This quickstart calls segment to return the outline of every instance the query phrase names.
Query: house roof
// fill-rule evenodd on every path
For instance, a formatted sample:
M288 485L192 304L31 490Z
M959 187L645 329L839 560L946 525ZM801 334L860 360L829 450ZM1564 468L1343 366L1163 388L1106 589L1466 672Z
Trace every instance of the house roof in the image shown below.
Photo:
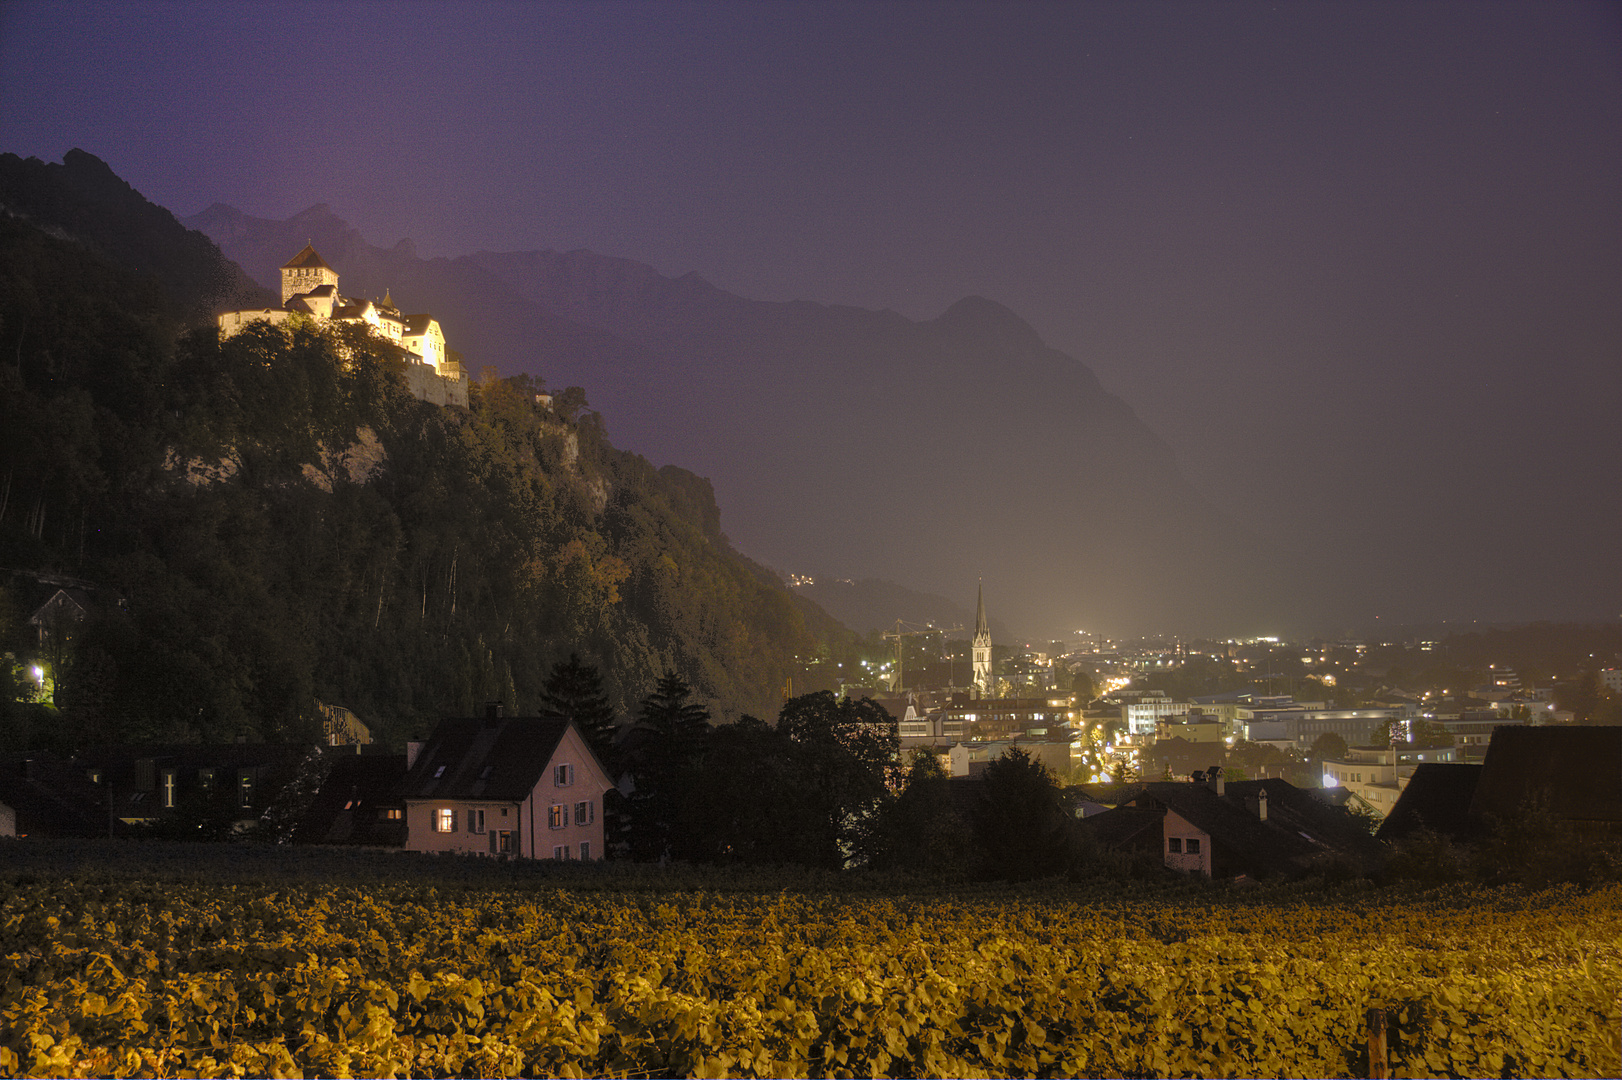
M1418 765L1391 811L1381 825L1376 837L1383 841L1393 841L1425 827L1456 838L1462 837L1474 831L1469 809L1483 769L1481 764L1423 763Z
M1370 859L1379 856L1379 845L1357 822L1282 779L1228 782L1221 797L1211 784L1167 782L1149 783L1132 804L1139 809L1168 808L1208 835L1240 862L1248 864L1251 872L1259 875L1296 870L1311 857L1332 851ZM1251 807L1263 789L1268 795L1268 816L1264 822ZM1106 814L1091 821L1104 821Z
M1558 727L1502 726L1494 729L1469 808L1471 815L1490 814L1505 818L1518 812L1531 798L1547 797L1550 811L1566 819L1622 823L1622 727Z
M405 755L342 755L337 758L293 837L295 843L338 844L361 844L377 846L403 846L406 839L406 824L403 819L391 821L381 816L379 811L404 807L398 791L406 773Z
M83 769L47 753L31 752L0 757L0 802L15 810L17 834L50 837L95 837L107 835L106 789L89 781Z
M423 747L399 788L402 799L488 800L518 802L528 797L546 770L573 721L559 717L442 719ZM606 772L587 746L585 752L599 772L606 777Z
M43 625L50 620L52 612L59 610L69 618L83 619L92 601L84 590L73 588L58 588L51 595L34 613L28 622L33 625Z
M286 264L281 269L320 269L333 270L315 251L312 244L308 244Z
M1121 807L1083 818L1084 825L1105 847L1115 849L1146 847L1158 849L1161 841L1161 826L1165 811Z
M414 336L424 334L428 332L429 325L435 321L427 312L403 316L404 326L403 334Z

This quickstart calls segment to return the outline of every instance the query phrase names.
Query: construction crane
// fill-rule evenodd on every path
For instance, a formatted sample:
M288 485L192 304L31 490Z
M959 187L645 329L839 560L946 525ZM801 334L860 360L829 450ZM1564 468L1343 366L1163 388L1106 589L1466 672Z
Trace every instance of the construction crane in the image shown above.
M904 621L898 618L895 631L882 632L881 637L888 639L894 639L896 643L896 654L895 669L891 680L892 684L890 688L892 693L901 693L904 689L904 638L910 636L919 636L959 632L964 629L961 625L950 627L937 627L929 626L921 629L903 630Z

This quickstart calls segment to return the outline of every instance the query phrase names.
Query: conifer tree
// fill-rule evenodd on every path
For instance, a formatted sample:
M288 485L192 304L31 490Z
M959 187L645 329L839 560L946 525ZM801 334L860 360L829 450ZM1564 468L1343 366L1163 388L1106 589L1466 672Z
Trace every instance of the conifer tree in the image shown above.
M595 666L583 663L575 652L566 661L555 664L543 685L542 702L546 709L574 720L599 760L612 770L611 759L617 726L614 711L604 690L600 674Z
M639 737L633 741L629 763L636 787L631 799L631 852L638 859L690 858L702 848L702 837L695 834L699 824L687 819L711 731L709 711L693 699L690 685L678 675L668 672L659 679L655 691L642 701L638 722Z

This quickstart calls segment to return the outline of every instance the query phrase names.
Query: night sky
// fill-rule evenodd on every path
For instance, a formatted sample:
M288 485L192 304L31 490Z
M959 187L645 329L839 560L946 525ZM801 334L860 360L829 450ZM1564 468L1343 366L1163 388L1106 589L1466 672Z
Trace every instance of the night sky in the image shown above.
M41 4L10 1L0 6L0 150L55 160L79 146L181 217L220 201L278 220L323 201L381 247L410 236L424 255L578 246L701 276L749 298L834 301L930 319L967 294L1000 300L1095 373L1173 447L1191 483L1253 533L1302 552L1358 598L1323 620L1622 618L1622 5L1558 3L1159 4L919 3Z

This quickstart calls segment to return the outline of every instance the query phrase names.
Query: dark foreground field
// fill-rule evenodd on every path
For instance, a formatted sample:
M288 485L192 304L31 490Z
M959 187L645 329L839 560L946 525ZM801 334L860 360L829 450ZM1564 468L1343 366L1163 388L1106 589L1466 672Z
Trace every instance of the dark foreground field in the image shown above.
M1365 1011L1390 1009L1395 1076L1617 1076L1622 964L1622 889L1530 891L1303 885L1232 890L1202 885L1041 884L1020 888L807 872L530 864L261 847L20 841L0 845L0 1067L3 1075L1232 1076L1367 1076Z

